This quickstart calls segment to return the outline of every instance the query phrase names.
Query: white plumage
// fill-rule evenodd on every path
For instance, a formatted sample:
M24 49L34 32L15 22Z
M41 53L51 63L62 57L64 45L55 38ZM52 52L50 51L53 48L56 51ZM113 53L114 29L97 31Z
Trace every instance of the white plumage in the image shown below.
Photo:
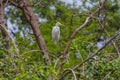
M58 26L63 25L59 22L58 21L54 27L53 26L52 33L52 38L55 44L60 40L60 27Z

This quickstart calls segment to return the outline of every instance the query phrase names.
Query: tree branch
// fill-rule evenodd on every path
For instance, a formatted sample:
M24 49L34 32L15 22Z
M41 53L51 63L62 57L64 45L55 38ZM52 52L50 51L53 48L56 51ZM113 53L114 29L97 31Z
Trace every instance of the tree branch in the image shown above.
M112 70L110 71L101 79L106 80L109 75L114 73L116 70Z
M6 7L8 3L8 0L6 0L6 4L5 2L4 7Z
M84 23L73 32L69 40L70 41L68 41L63 53L63 58L65 58L68 53L68 50L71 44L73 39L79 31L88 26L89 23L92 17L95 17L93 16L97 14L95 13L98 13L105 5L107 1L108 0L105 0L101 6L99 7L92 13L87 17Z
M29 2L26 0L20 0L18 4L20 4L17 6L19 6L23 13L25 17L28 22L28 24L29 22L31 26L35 37L40 50L42 51L44 60L46 65L50 65L51 63L50 59L48 53L49 55L48 49L45 42L43 37L42 36L41 31L40 33L39 27L38 20L33 11L31 7L27 5L29 5Z
M93 19L96 14L97 13L104 7L107 2L107 0L104 0L103 4L100 6L92 13L87 17L85 21L80 27L76 28L74 32L72 34L70 38L67 43L62 56L60 56L60 57L62 61L62 64L58 65L60 66L60 71L62 67L62 66L64 63L63 62L67 61L66 60L66 56L68 55L68 50L72 42L72 41L78 32L84 28L87 27L91 20L92 17Z
M21 8L18 3L15 2L11 0L8 0L9 3L14 6L18 8Z
M11 40L14 47L16 53L19 58L20 56L19 55L19 51L14 41L10 35L7 31L7 29L5 28L6 27L0 24L0 28Z
M105 45L92 54L93 55L88 56L88 58L87 58L79 64L72 68L74 70L80 67L81 66L90 59L94 57L94 56L98 54L98 52L99 52L105 48L110 42L118 36L120 35L120 29L116 34L111 37L112 38L108 40ZM62 80L66 75L70 73L70 71L64 71L62 75L59 80Z
M4 45L6 49L8 54L9 54L12 59L13 57L13 56L9 50L10 48L9 39L8 35L4 32L5 31L1 29L1 32L2 30L2 35L5 41L5 44ZM0 28L2 28L2 26L4 27L5 27L4 16L4 9L3 0L0 0L0 24L1 24Z
M104 23L103 25L99 20L100 19L97 19L101 27L108 36L109 37L110 37L109 33L107 31L104 27ZM117 47L115 42L112 40L112 44L114 48L115 48L118 55L120 58L120 53L118 47Z
M69 72L73 73L74 79L72 80L77 80L76 74L75 74L74 70L69 68L70 69L64 70L67 71L71 71Z

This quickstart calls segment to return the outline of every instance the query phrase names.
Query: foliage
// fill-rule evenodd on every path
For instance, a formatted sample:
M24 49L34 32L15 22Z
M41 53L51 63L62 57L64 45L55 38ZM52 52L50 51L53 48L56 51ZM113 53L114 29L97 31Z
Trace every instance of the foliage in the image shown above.
M58 64L60 64L61 63L58 57L62 54L69 38L76 28L83 24L86 18L86 16L82 15L81 17L80 14L89 14L95 10L97 8L98 4L96 0L81 0L82 6L83 7L71 7L72 5L70 4L66 5L66 4L60 1L56 0L29 0L30 5L32 8L36 16L39 18L40 30L42 34L47 45L48 49L50 53L49 55L51 59L52 63L52 64L48 66L44 64L44 60L41 52L39 49L35 39L31 28L29 24L26 20L21 10L13 6L9 5L6 6L5 15L5 20L10 22L13 26L13 30L10 30L10 33L16 43L20 53L20 58L16 57L14 58L10 58L9 54L7 53L5 48L4 45L5 42L2 36L0 36L0 80L47 80L49 75L53 76L54 80L57 80L59 75L62 75L64 70L71 68L77 65L86 58L97 50L98 50L96 44L101 36L105 39L109 36L103 30L100 26L97 20L93 18L87 27L80 31L79 31L77 35L73 40L68 52L69 54L65 63L61 71L58 70ZM85 80L89 79L90 80L97 79L95 80L100 80L102 79L107 80L112 79L119 80L120 78L120 60L116 51L112 44L109 44L108 46L97 55L85 63L75 71L78 80L82 79ZM120 17L119 11L120 11L119 5L120 1L118 0L108 0L108 2L106 6L105 7L105 11L101 12L101 15L105 15L104 24L106 26L104 26L110 36L112 36L119 28L120 22L119 23ZM64 24L65 26L61 28L60 50L58 49L58 45L54 44L51 38L51 32L52 28L55 24L58 21ZM71 73L70 74L66 76L64 80L69 80L73 79L73 77ZM120 41L119 36L118 38L113 41L115 41L118 48L120 48L119 43L120 45ZM85 3L89 2L90 1L89 5L93 5L90 9L86 8L87 4ZM14 48L12 48L12 52L15 56L14 49ZM45 21L41 22L40 19L45 19ZM51 9L51 7L55 7L55 9ZM100 14L96 14L98 18ZM19 0L12 0L16 2ZM9 26L9 24L6 25Z

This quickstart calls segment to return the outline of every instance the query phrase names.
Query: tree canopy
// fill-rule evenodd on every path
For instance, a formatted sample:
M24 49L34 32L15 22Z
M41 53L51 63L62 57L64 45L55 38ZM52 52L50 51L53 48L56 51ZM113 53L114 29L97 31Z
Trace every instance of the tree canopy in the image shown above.
M79 0L79 4L77 0L70 0L74 2L71 4L67 3L62 0L1 0L0 3L0 61L0 80L22 80L20 79L27 80L89 80L107 80L111 79L120 80L120 48L119 44L120 44L120 5L120 0ZM60 27L60 39L59 44L54 44L51 31L57 22L64 24L64 26Z

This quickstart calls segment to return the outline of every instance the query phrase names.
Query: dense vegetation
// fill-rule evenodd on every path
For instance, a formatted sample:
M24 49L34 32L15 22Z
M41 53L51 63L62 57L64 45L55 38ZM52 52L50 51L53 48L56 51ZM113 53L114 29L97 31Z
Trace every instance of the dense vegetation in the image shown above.
M80 0L81 5L77 6L76 0L73 0L73 4L67 4L59 0L1 0L0 4L3 5L4 15L0 15L0 17L4 16L5 25L0 20L0 30L1 28L0 37L0 80L47 80L47 79L51 80L49 76L52 76L53 80L106 80L120 80L120 39L119 34L113 38L112 37L118 33L120 26L120 0ZM32 22L28 21L26 15L25 10L26 6L29 7L31 8L38 19L39 29L43 38L45 42L45 46L47 47L50 60L50 63L43 59L46 58L44 54L46 54L41 47L38 47L39 44L35 37L35 35L32 26L31 28ZM60 45L59 49L58 44L54 44L53 39L52 41L51 32L54 25L55 26L56 22L61 22L64 26L60 28L61 32ZM84 23L88 17L91 17L85 26L76 33L72 39L71 39L71 35L76 31L76 29L80 28ZM9 33L11 38L7 38L10 40L6 40L3 33L2 24ZM28 1L29 4L23 7L19 6L22 1ZM71 41L66 53L65 51L66 45ZM99 9L95 14L91 16L98 8ZM33 19L32 15L28 15ZM89 57L94 54L95 56ZM2 7L0 6L0 10Z

